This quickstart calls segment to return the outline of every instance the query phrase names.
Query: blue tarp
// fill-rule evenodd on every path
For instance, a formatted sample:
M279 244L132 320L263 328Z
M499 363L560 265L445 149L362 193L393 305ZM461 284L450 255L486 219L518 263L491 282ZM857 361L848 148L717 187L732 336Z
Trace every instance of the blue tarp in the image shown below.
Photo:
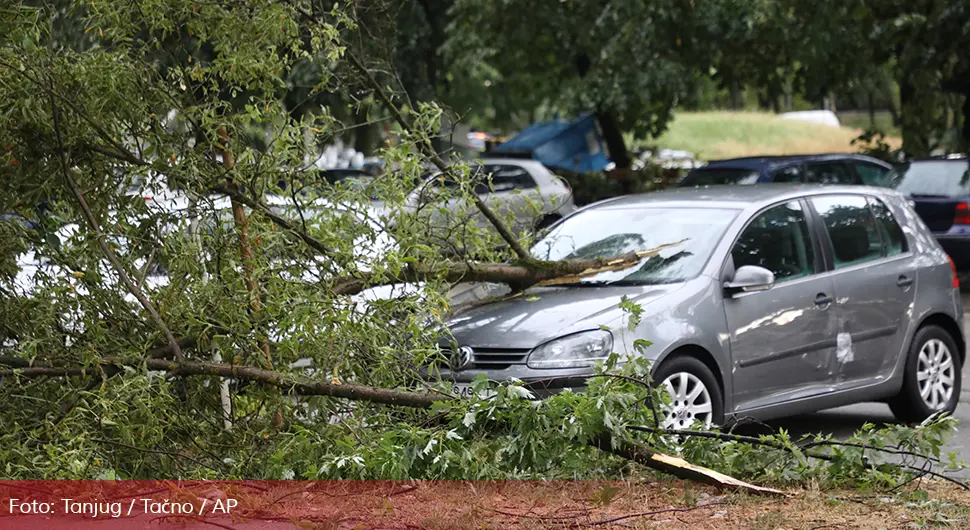
M586 114L571 122L559 119L531 125L504 143L495 148L495 152L530 152L533 157L547 166L561 168L579 172L603 171L609 163L606 153L605 144L596 126L595 117L591 114Z

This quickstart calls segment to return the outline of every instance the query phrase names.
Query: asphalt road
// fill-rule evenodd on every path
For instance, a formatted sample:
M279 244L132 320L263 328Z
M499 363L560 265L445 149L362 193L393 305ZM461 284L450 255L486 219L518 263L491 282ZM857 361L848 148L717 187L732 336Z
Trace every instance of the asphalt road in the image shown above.
M871 422L878 424L894 422L894 418L888 406L882 403L865 403L772 421L770 425L787 429L795 439L803 434L814 433L831 433L838 438L847 438L864 423ZM954 416L960 421L959 431L953 436L945 452L956 451L966 463L970 464L970 409L970 361L963 368L962 380L963 384L960 401ZM970 309L970 293L963 293L963 307ZM956 476L970 479L970 468L957 472ZM965 329L970 329L970 310L964 318Z

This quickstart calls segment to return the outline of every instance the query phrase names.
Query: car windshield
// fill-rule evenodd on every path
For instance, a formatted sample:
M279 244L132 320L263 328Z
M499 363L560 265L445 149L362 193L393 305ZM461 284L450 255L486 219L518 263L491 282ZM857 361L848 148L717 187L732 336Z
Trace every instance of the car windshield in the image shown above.
M921 161L902 164L893 169L889 177L889 181L896 190L906 195L914 197L937 197L946 198L970 195L970 185L967 161L942 161Z
M758 172L744 169L722 168L700 168L691 172L680 182L679 186L697 186L738 184L742 185L753 184L757 182L759 176Z
M688 280L700 273L727 227L737 215L738 210L694 207L636 207L589 210L567 218L531 248L536 259L551 260L606 258L664 247L654 255L644 256L638 264L622 270L605 272L583 278L576 285L633 285L670 283Z

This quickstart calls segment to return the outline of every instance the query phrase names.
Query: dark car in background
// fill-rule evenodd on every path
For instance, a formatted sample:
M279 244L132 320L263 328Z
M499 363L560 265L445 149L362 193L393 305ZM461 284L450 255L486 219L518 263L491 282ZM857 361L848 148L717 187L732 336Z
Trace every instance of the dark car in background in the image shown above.
M679 182L678 186L685 187L716 185L747 185L759 183L800 183L864 185L885 187L889 185L888 178L893 166L873 157L853 154L815 154L811 155L763 156L713 161L702 167L692 171Z
M916 211L961 272L970 269L970 165L966 158L936 158L934 159L918 159L897 165L890 176L891 185L912 201Z

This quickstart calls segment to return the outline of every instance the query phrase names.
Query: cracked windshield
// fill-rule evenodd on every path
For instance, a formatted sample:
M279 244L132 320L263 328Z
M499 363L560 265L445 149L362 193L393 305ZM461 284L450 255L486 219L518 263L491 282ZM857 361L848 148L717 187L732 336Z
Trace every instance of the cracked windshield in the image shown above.
M565 220L532 248L532 254L537 258L549 261L616 257L633 252L646 253L637 265L617 271L608 271L582 278L576 285L642 285L681 282L696 276L704 266L725 229L737 214L737 210L706 208L619 208L588 211Z

